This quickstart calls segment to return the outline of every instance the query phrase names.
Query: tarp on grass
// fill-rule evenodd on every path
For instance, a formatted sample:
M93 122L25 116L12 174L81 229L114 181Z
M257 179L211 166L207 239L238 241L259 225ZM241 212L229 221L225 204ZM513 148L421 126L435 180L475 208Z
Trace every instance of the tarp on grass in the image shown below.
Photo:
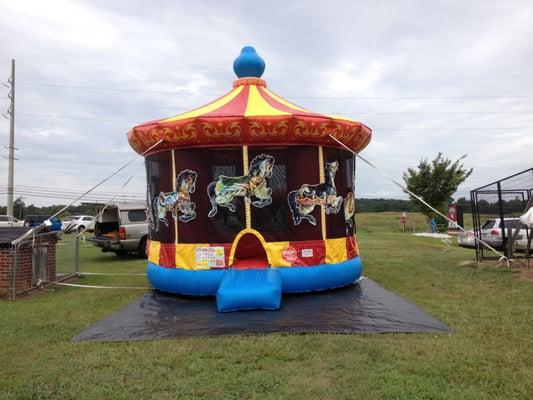
M72 340L77 341L118 341L228 335L244 335L278 333L371 333L404 332L420 333L427 332L451 332L450 328L405 299L382 288L371 279L364 279L349 287L329 292L297 295L284 295L282 303L282 308L278 311L266 311L262 310L225 313L217 313L214 298L197 298L169 295L154 291L146 294L131 304L89 327Z

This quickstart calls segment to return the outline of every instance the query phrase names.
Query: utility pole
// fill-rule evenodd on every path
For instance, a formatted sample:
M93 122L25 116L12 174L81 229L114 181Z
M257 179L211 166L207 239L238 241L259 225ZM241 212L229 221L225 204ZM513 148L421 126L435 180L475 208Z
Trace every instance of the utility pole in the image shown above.
M10 90L8 97L10 100L10 106L8 112L10 116L10 131L9 138L8 173L7 198L7 215L13 216L13 192L14 170L14 149L15 111L15 60L11 59L11 76L8 82L10 85Z

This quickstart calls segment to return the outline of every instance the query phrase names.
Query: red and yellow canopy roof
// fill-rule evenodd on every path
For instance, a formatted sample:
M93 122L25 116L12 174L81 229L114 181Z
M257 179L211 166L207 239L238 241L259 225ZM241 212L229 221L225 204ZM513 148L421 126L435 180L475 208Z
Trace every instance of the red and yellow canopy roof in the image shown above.
M202 147L273 144L292 145L319 145L339 147L337 143L329 137L330 134L358 153L371 141L371 129L360 122L345 117L317 114L296 105L275 94L268 89L265 81L256 77L244 77L234 82L233 89L223 96L204 106L172 117L148 122L134 127L128 134L128 140L133 149L141 154L162 139L162 143L154 147L153 151L186 147ZM239 70L235 69L238 76L250 73L249 64Z

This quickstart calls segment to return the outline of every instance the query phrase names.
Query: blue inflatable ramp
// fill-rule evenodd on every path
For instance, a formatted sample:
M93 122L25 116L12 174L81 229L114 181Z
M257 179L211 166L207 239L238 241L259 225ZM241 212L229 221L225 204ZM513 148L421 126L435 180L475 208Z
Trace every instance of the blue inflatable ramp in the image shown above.
M282 284L282 280L281 275L277 269L264 268L266 269L258 269L240 270L230 269L225 272L216 295L217 308L219 312L225 312L256 309L278 310L281 304Z

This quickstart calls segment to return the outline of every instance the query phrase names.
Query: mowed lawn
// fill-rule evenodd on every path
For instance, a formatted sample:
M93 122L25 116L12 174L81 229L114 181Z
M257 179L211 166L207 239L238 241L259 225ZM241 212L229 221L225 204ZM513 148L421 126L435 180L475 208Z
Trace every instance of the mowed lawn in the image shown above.
M437 239L415 237L402 231L398 221L399 213L375 214L358 214L358 237L366 275L387 289L405 297L454 329L452 334L360 334L350 335L324 334L223 337L116 343L72 343L70 339L91 324L121 308L141 295L143 291L61 288L15 302L0 301L0 399L185 399L196 398L237 399L251 398L328 399L533 399L533 283L518 278L517 274L505 268L479 267L474 261L474 251L446 245ZM88 244L82 247L81 271L98 271L142 273L146 260L122 258L102 253ZM147 286L144 276L87 276L79 280L82 284ZM409 214L409 228L413 217L423 226L423 216Z

